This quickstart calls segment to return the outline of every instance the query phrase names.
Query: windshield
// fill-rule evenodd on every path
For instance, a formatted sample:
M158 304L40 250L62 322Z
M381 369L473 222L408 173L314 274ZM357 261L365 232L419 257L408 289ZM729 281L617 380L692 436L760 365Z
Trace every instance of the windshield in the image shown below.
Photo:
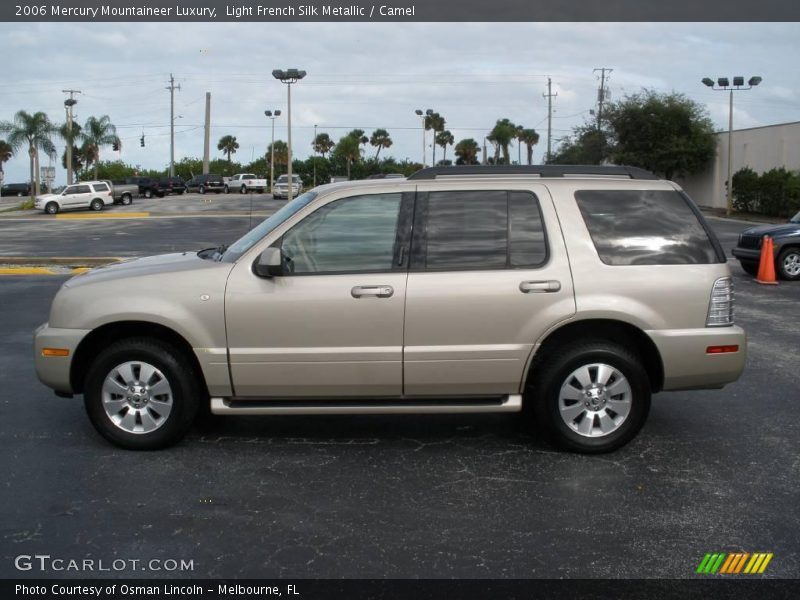
M233 262L237 259L265 236L304 207L317 197L317 192L308 192L299 196L284 206L227 248L220 260L226 262Z
M800 223L800 212L799 212L793 216L790 220L791 223Z

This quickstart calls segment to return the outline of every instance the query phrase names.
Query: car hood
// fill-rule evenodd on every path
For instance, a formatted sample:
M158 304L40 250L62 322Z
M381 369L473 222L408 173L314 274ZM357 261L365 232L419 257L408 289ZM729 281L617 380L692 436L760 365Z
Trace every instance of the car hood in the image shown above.
M60 194L42 194L35 197L35 200L40 201L44 201L52 199L60 198Z
M174 275L185 272L204 269L209 270L222 270L229 271L234 265L200 258L197 252L183 252L139 258L129 259L95 268L85 273L72 278L63 285L67 287L77 287L89 284L129 278L138 278L162 275Z
M759 236L768 235L772 237L792 235L800 235L800 224L794 223L786 223L784 224L763 225L746 229L746 230L741 233L748 235L755 235Z

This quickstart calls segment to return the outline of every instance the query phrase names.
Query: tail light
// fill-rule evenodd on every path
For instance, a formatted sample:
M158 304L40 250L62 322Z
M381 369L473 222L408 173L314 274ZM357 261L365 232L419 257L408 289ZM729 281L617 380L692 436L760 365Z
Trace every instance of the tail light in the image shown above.
M733 282L730 277L723 277L715 280L711 293L708 313L706 323L706 327L713 327L730 326L734 324L734 295Z

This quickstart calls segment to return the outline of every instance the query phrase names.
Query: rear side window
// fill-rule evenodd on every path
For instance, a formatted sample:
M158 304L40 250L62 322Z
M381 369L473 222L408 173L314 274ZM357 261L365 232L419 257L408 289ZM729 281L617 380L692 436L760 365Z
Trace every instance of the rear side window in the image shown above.
M94 188L95 192L105 191L109 191L109 189L108 185L104 183L99 183L101 184L94 184Z
M430 270L491 269L533 267L543 264L547 257L547 248L538 200L532 193L513 191L448 191L428 193L427 220L425 235L425 267Z
M91 189L89 185L79 185L75 187L73 192L70 193L85 194L91 193Z
M707 232L684 196L676 191L604 190L584 190L576 192L575 197L600 259L607 265L657 265L680 264L709 264L719 262L716 250Z

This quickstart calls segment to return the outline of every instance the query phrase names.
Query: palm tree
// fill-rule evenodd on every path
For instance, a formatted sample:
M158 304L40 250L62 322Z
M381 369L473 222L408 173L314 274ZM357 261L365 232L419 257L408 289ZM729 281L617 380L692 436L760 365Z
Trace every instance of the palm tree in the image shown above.
M227 159L229 164L231 163L231 155L235 153L240 147L235 136L228 135L221 137L216 148L227 155Z
M274 143L275 165L288 165L288 144L285 142L277 139ZM272 144L270 144L267 151L267 156L271 158L272 154Z
M349 134L340 139L337 145L337 152L345 159L347 167L347 172L348 180L350 177L351 165L360 158L360 139L350 134Z
M377 147L377 151L374 159L377 161L381 149L392 147L393 142L387 130L381 128L374 131L369 141L372 146Z
M0 173L4 172L3 171L3 163L8 162L13 154L13 150L11 146L4 140L0 140Z
M458 164L471 165L478 164L477 157L479 150L479 145L473 138L460 140L455 146L454 151L458 158L456 162Z
M360 129L353 129L348 135L348 137L351 137L357 140L359 145L365 145L369 142L369 138L365 134L364 130Z
M108 115L104 115L99 118L92 116L88 118L80 133L80 137L83 141L83 151L87 169L90 165L94 165L94 179L97 179L100 156L100 148L103 146L117 144L121 146L121 141L117 135L116 128L111 122Z
M47 155L55 153L55 147L50 137L57 131L44 112L30 114L22 109L15 114L13 121L0 123L0 133L7 133L7 142L13 153L27 144L30 163L31 190L33 197L39 193L39 182L38 153L41 148Z
M323 159L327 153L328 153L332 150L335 144L327 133L319 133L312 144L314 151L322 155Z
M513 140L517 138L517 126L512 123L508 118L498 119L494 127L487 138L495 144L495 165L498 162L500 150L502 151L505 164L510 164L509 153L509 146Z
M517 137L519 143L523 143L526 145L527 153L527 164L532 166L533 146L537 144L540 138L539 134L533 128L527 129L523 128L519 130Z
M443 146L443 157L442 162L446 161L446 149L448 145L452 145L454 142L454 137L449 130L443 130L436 135L435 140L436 145Z
M431 114L425 116L425 120L424 122L426 131L432 130L434 134L434 141L437 133L444 130L446 121L438 112L434 112ZM436 142L433 145L433 163L435 166L435 158Z

